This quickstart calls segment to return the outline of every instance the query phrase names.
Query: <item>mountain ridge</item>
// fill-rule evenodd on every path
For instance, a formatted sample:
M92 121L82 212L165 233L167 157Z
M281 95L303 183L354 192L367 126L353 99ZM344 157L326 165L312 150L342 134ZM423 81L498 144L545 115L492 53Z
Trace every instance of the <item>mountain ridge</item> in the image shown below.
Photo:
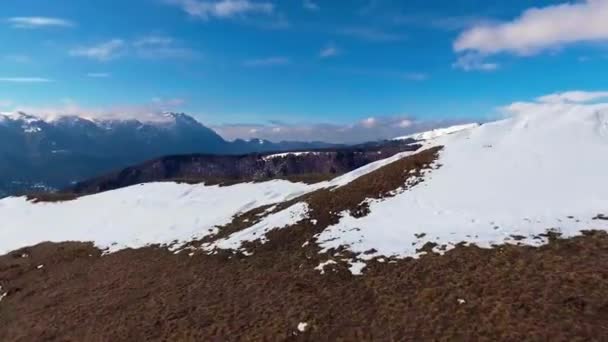
M285 141L276 143L260 139L227 141L214 131L187 114L167 112L139 119L131 118L90 118L73 115L37 116L22 112L0 114L0 196L18 193L41 188L63 188L74 182L86 179L137 163L166 155L199 153L218 154L239 154L290 150L302 148L316 148L334 145L319 142L291 142Z
M107 339L178 339L213 340L227 336L247 340L279 339L312 340L336 339L353 340L475 340L482 332L488 340L574 340L595 340L604 335L607 318L608 240L608 188L604 180L608 169L608 109L570 105L558 110L548 104L533 104L507 119L453 132L445 131L431 133L416 151L406 151L371 163L330 180L309 184L279 180L221 185L156 182L133 185L57 203L37 203L21 196L0 200L0 255L1 305L15 315L4 315L7 339L42 339L50 334L80 341L97 335ZM297 153L259 156L263 160L279 160L315 154L304 151ZM28 329L33 322L46 329Z

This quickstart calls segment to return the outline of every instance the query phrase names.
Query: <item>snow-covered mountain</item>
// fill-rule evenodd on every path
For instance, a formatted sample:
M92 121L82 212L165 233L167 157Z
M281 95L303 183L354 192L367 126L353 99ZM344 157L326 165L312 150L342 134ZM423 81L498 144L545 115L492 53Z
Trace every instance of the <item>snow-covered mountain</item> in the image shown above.
M512 108L514 114L506 120L445 131L446 134L427 134L422 147L415 152L404 152L368 165L332 180L309 185L282 181L239 184L225 187L168 183L153 183L138 185L58 203L33 203L22 197L0 200L0 254L44 241L92 241L100 248L112 251L155 244L168 245L175 250L205 253L226 249L255 254L256 247L273 238L268 234L279 229L308 237L303 246L317 245L325 264L319 265L321 271L345 260L335 258L335 251L345 251L352 273L360 273L368 260L381 257L416 257L429 252L426 247L441 253L463 242L489 248L495 245L520 243L537 246L547 242L547 233L575 236L586 230L608 230L608 186L605 180L608 166L608 107L599 105L533 103Z
M419 135L423 142L396 141L421 147L373 162L330 180L309 184L280 180L219 185L165 181L131 185L109 178L107 191L79 197L15 197L0 199L0 335L2 340L36 340L59 337L72 340L102 339L109 340L229 340L468 340L530 340L599 340L605 335L608 249L608 160L608 104L532 103L512 105L510 119L457 129L451 128ZM313 158L315 153L285 154L271 153L257 156L259 163L283 163L286 159ZM203 163L175 163L194 170ZM129 169L138 177L138 168Z
M115 169L163 155L195 153L230 154L325 146L320 143L274 143L259 140L227 142L216 133L188 115L181 113L165 113L143 120L128 119L124 120L87 118L78 116L70 116L40 117L26 113L0 113L0 195L33 188L37 186L64 187L72 182L92 177Z

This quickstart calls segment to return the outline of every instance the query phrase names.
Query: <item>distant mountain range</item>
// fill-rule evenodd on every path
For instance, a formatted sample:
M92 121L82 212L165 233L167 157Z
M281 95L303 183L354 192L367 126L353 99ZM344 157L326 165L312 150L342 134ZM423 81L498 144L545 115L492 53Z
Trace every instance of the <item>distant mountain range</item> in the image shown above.
M52 195L42 193L32 194L32 198L53 200L69 198L117 189L141 183L175 181L180 182L230 185L241 182L259 182L280 179L309 183L313 183L331 179L376 161L388 158L405 151L414 151L421 146L412 139L400 139L398 140L372 142L353 146L326 148L306 151L263 154L255 153L237 156L196 154L167 156L152 160L75 184Z
M326 147L331 145L320 142L283 142L275 143L261 139L227 141L192 117L182 113L164 113L155 120L150 121L105 119L92 119L76 116L61 116L49 119L21 112L0 114L0 197L13 194L35 190L64 187L78 181L147 160L166 155L199 153L214 154L240 154Z

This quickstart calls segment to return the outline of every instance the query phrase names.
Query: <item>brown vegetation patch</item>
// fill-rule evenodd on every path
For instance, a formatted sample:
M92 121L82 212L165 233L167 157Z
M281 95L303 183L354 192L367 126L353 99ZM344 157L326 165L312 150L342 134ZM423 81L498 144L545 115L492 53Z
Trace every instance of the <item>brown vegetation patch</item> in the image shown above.
M288 239L297 245L312 240L315 235L321 232L327 227L339 222L342 212L347 211L353 216L360 217L370 214L367 200L384 198L393 196L396 191L405 187L409 179L416 179L411 184L416 184L423 181L422 174L424 170L431 168L443 147L434 147L396 161L384 166L373 172L362 176L342 187L321 189L304 195L289 201L278 204L270 211L266 210L272 206L257 208L245 213L236 216L230 224L220 227L217 235L209 236L202 241L209 242L226 237L235 232L249 227L257 222L263 217L287 208L298 202L306 202L309 206L309 219L305 221L309 227L298 234L297 226L286 228L289 232ZM259 243L246 244L248 250L252 252L260 248L268 248ZM265 245L273 246L272 232L266 236L270 242ZM349 252L341 252L346 256ZM201 243L194 243L197 247ZM281 241L282 244L288 241Z
M49 203L69 201L76 199L80 196L79 195L70 193L62 193L58 192L58 193L49 192L47 193L35 193L27 194L26 199L34 203L38 203L45 202Z
M603 340L608 333L608 236L604 233L588 233L584 236L567 240L556 240L541 248L508 246L492 249L460 246L442 256L428 255L419 259L371 261L363 276L352 276L343 265L331 265L323 275L313 269L319 261L294 244L276 245L271 249L258 250L251 258L228 254L212 255L197 254L192 257L158 248L127 250L101 257L98 250L87 244L68 243L39 245L0 257L0 284L8 294L0 303L0 341L71 340L82 341L187 340L195 341L236 340L359 340L364 341L419 340L586 340ZM303 334L296 329L300 322L309 323L308 329Z

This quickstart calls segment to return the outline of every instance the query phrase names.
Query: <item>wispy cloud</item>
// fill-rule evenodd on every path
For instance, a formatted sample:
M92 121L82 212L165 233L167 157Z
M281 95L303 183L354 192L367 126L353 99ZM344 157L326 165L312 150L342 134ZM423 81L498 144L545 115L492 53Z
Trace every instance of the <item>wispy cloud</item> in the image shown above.
M87 74L87 77L94 78L107 78L111 77L111 75L110 73L102 72L92 72Z
M257 59L248 60L243 63L244 66L249 67L263 67L282 66L287 65L291 63L290 59L286 57L276 56L272 57Z
M530 101L521 101L512 103L506 106L498 108L499 112L506 116L515 116L523 114L534 113L565 111L576 113L582 110L587 111L590 109L598 113L598 115L608 109L608 91L577 91L569 91L542 96Z
M387 32L378 29L367 27L352 27L338 30L337 33L343 35L352 37L363 40L374 42L397 42L405 40L407 38L405 35Z
M328 43L319 53L319 57L325 59L325 58L329 58L337 56L341 53L340 49L333 43Z
M453 68L462 70L467 71L482 71L487 72L494 71L499 69L499 64L486 61L484 55L477 53L473 52L469 52L458 57L457 61L452 64Z
M127 41L122 39L113 39L93 46L76 48L69 51L70 56L75 56L88 58L104 62L123 56L131 56L148 59L190 58L198 57L198 53L190 48L179 46L174 38L168 36L158 35L149 35L131 41Z
M486 55L490 55L505 52L523 56L532 55L544 50L578 42L607 41L608 35L608 0L587 0L585 1L571 2L539 8L532 8L525 11L517 18L512 21L477 25L461 33L452 46L456 52L463 53L471 51Z
M161 35L148 35L135 40L132 44L136 47L162 46L166 46L174 44L174 40L172 37Z
M150 59L193 58L199 55L196 51L186 47L180 46L176 40L172 37L164 35L148 35L135 40L132 44L135 55L142 58Z
M256 2L248 0L221 0L217 1L211 0L164 0L168 3L179 7L185 12L191 16L206 20L213 18L223 19L244 16L251 14L269 14L273 13L275 8L273 3L267 2Z
M391 15L391 22L397 25L410 26L429 29L447 31L454 31L466 29L476 25L487 24L491 23L494 21L482 16L448 16L431 13L415 13L413 14L397 14Z
M585 103L600 100L608 99L608 91L567 91L565 92L555 93L539 97L535 100L538 102L547 103Z
M296 140L301 141L323 141L333 143L357 143L382 139L390 139L396 137L429 130L440 127L444 127L471 121L457 119L449 120L419 120L411 116L404 115L402 116L374 116L365 118L353 123L340 124L318 123L288 124L278 121L274 121L268 124L241 124L219 125L213 127L220 135L229 140L240 138L244 139L259 138L274 141Z
M0 107L8 107L12 105L12 101L8 100L6 100L0 99Z
M81 47L70 50L69 53L72 56L84 57L101 61L108 61L117 57L122 54L126 44L124 40L120 39L113 39L111 40L97 45L86 47Z
M24 28L31 29L49 27L72 27L76 25L68 20L59 18L47 17L12 17L7 20L10 25L14 28Z
M356 75L372 77L392 78L410 81L424 81L430 78L430 74L423 72L417 72L386 69L360 68L336 68L332 70L339 72L346 73Z
M44 83L53 82L53 80L47 78L37 77L0 77L0 82L17 83Z
M176 110L186 102L182 99L176 98L167 99L161 98L155 98L146 103L134 104L116 105L104 107L86 107L81 105L76 101L72 99L64 99L58 103L41 106L25 106L12 103L8 106L10 111L20 111L40 117L47 120L51 120L66 116L78 116L89 120L102 119L129 120L138 120L144 122L161 122L169 119L163 113L166 111L172 111Z
M303 7L308 10L311 11L319 11L320 9L319 5L315 2L312 0L303 0Z

